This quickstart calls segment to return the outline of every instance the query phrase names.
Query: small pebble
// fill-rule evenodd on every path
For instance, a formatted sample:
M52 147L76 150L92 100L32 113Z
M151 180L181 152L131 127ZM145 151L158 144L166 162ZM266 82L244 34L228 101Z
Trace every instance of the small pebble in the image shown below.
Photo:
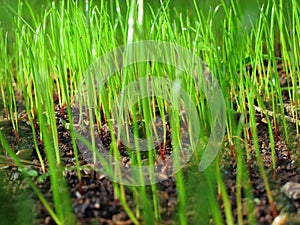
M281 189L284 194L289 198L293 200L297 200L300 199L300 183L292 182L287 182Z
M97 201L94 205L95 210L96 209L100 209L100 205Z
M105 179L105 175L104 174L100 176L99 179L101 181Z
M75 193L76 198L78 198L78 199L82 197L80 193L77 191Z
M282 214L284 215L280 215L276 217L272 223L272 225L285 225L287 221L288 216L286 215L288 214Z

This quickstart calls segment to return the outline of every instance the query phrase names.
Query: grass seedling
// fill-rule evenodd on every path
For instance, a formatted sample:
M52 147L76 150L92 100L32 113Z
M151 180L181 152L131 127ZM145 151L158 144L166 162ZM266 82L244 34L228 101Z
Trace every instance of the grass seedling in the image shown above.
M268 198L269 202L270 203L273 215L275 217L277 216L277 212L275 207L274 202L270 189L269 183L264 169L262 160L260 154L260 148L258 143L258 139L257 132L255 124L256 123L254 109L253 104L254 106L254 100L253 96L256 94L255 90L250 91L247 86L246 89L247 93L247 97L249 104L249 111L251 127L252 128L251 130L254 146L256 154L256 158L260 172L264 182ZM247 90L248 88L248 92Z

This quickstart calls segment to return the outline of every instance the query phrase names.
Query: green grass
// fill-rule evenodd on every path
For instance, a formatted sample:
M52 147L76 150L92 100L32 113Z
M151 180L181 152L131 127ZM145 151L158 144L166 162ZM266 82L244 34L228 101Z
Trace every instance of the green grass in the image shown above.
M253 142L260 173L266 187L269 202L273 208L273 216L277 214L273 204L273 198L260 154L256 127L254 101L265 113L268 125L273 169L276 170L276 164L274 143L277 137L272 127L275 123L275 131L283 127L283 135L289 144L289 135L282 97L282 90L276 67L277 60L282 60L285 71L290 71L291 87L287 87L291 100L297 105L299 101L298 89L299 51L300 4L295 0L286 3L282 0L274 1L258 1L245 6L235 1L190 1L187 5L174 1L165 1L160 4L134 0L123 2L101 1L95 5L92 1L88 8L74 1L60 1L49 3L42 3L38 8L33 8L33 2L20 0L12 4L5 3L0 9L12 18L9 21L2 19L0 25L0 62L1 68L0 91L7 117L11 121L14 132L18 136L17 100L16 89L23 98L33 133L36 134L36 121L40 127L40 140L34 139L35 146L43 171L49 170L53 196L54 208L50 206L30 177L25 177L36 194L57 224L71 224L74 219L69 195L63 175L64 167L61 160L55 116L53 96L57 94L60 107L67 106L69 117L72 121L72 108L78 97L78 93L89 93L79 100L80 105L89 105L88 116L90 122L91 144L78 135L71 122L70 129L77 165L76 169L80 180L80 169L76 140L81 139L94 153L94 161L98 158L95 150L97 142L94 137L94 114L100 130L102 125L99 108L103 109L112 135L111 160L120 158L118 147L122 138L126 140L133 164L137 166L135 177L141 186L128 187L134 196L135 209L130 208L126 202L124 180L114 183L115 193L133 222L137 224L143 219L145 224L157 224L163 220L161 215L154 169L149 167L150 194L145 186L147 182L141 169L143 148L139 142L139 123L149 124L157 118L155 104L164 123L167 115L171 115L172 145L182 151L173 151L178 157L183 150L180 134L180 120L183 116L181 112L174 110L179 93L171 93L177 88L170 86L170 95L161 94L166 98L139 98L134 104L128 84L151 74L152 78L167 78L181 86L196 107L201 128L198 139L206 144L210 133L210 128L216 123L208 113L211 108L205 90L201 90L201 71L197 79L193 78L186 71L181 73L172 66L157 62L141 62L118 71L113 71L113 65L98 65L94 68L89 67L100 57L118 46L144 40L167 41L191 50L206 63L217 81L223 94L226 107L226 122L226 132L223 145L229 145L237 162L237 207L242 208L242 195L249 199L247 207L252 210L253 204L248 172L244 169L250 156L249 149L241 147L242 143ZM222 163L219 156L207 170L198 173L205 185L193 194L195 198L204 201L203 192L208 196L209 210L206 204L196 203L197 213L206 212L207 220L212 219L215 224L235 224L228 194L219 169ZM175 175L178 197L177 213L180 224L187 224L195 218L187 217L190 191L198 188L198 180L189 175L187 183L186 170L181 170ZM195 150L192 156L191 165L199 165L204 148L190 139ZM0 131L0 139L3 147L20 168L24 167L10 148ZM148 146L153 146L152 136L159 138L157 131L150 126L145 126L144 131ZM137 53L131 47L118 56L126 61L143 55L143 51ZM110 69L115 73L106 82L103 89L99 89L103 78L100 72ZM117 114L127 105L133 105L128 111L132 121L127 121ZM149 82L147 78L141 84L141 96L150 95ZM148 164L153 165L157 157L162 157L162 151L153 155L153 151L148 151ZM272 118L267 115L265 102L271 104L272 111L282 116ZM114 119L125 137L113 136L114 127ZM105 167L107 174L123 171L117 167L113 169L108 161ZM43 145L47 160L47 169L44 163L38 145L40 141ZM88 69L98 80L84 81ZM218 200L219 193L224 205L225 216L223 219ZM129 143L129 126L133 126L133 135L134 143ZM250 222L255 224L255 217L249 209L247 216ZM238 212L237 224L243 224L243 216ZM188 130L192 134L193 121L188 120ZM240 113L243 119L238 122L235 118L235 113ZM165 145L167 129L163 127L163 139ZM255 68L251 74L246 69L247 65ZM161 90L159 84L155 83L153 89ZM298 120L297 109L293 115ZM266 61L268 70L263 69ZM173 109L167 99L171 99ZM170 58L175 57L175 52ZM132 149L137 149L136 154Z

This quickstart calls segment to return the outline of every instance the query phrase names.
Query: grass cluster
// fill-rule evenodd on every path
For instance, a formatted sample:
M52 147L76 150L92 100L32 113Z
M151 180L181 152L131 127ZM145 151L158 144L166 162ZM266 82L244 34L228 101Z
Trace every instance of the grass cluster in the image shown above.
M237 224L243 224L242 205L242 196L246 195L249 200L247 204L248 221L255 225L249 177L246 167L250 149L244 144L253 141L260 173L264 181L269 201L275 217L276 213L268 180L260 154L255 118L256 106L260 108L268 124L274 171L276 167L274 144L276 137L274 128L283 127L285 140L289 143L289 137L280 81L276 65L281 61L290 81L285 89L290 95L294 118L298 120L297 107L299 101L298 84L300 34L300 6L297 0L259 1L244 6L238 1L195 1L189 3L189 10L181 11L176 5L176 1L162 1L158 6L142 0L121 2L102 1L95 3L86 1L88 5L79 5L78 1L55 1L41 4L37 10L27 1L18 0L16 8L5 3L3 10L14 19L7 28L6 23L0 24L0 63L1 67L0 92L5 110L17 137L19 123L16 94L22 96L34 135L38 124L41 139L34 139L35 147L43 172L49 170L53 196L54 209L45 199L28 174L24 173L30 185L57 224L72 224L74 219L68 192L63 175L64 167L61 160L56 123L54 97L58 97L59 105L67 108L70 120L72 122L72 107L75 103L87 70L101 56L118 46L143 40L166 41L182 46L192 51L206 63L217 81L224 96L226 108L226 132L222 151L232 151L237 163L237 178L236 202L238 215ZM147 62L129 66L118 71L106 82L104 91L100 91L94 86L98 84L90 81L85 87L95 96L83 100L80 104L91 104L89 116L90 120L91 143L86 143L91 149L95 149L94 126L97 121L97 128L101 129L100 107L113 135L114 129L113 121L117 118L114 107L119 111L130 104L126 87L131 82L150 76L176 81L189 96L196 108L202 131L198 135L200 140L205 141L213 122L208 114L210 107L196 80L184 73L177 76L178 71L174 67L155 62L151 63ZM197 215L202 215L203 220L212 220L214 224L235 224L229 198L220 171L221 162L217 158L211 166L195 178L186 178L182 169L175 174L178 197L178 218L181 224L188 224L193 218L187 217L189 196L194 195ZM146 125L157 118L157 110L165 124L167 114L173 118L171 122L173 144L181 146L180 125L181 112L173 112L169 102L162 98L142 98L129 109L130 121L116 121L119 128L125 127L125 134L131 125L134 131L135 149L140 149L138 142L139 124L143 121ZM144 224L157 224L161 219L160 206L155 182L150 185L151 195L144 186L130 188L135 198L136 209L132 209L127 204L123 183L114 183L116 196L122 203L131 220L137 225L143 219ZM0 140L5 150L20 168L24 167L0 131ZM76 146L76 132L70 122L70 128L79 179L81 170L78 160L78 150ZM120 137L112 135L111 151L113 156L117 158ZM131 155L133 163L138 166L143 164L140 150ZM145 137L159 136L151 126L144 126ZM197 166L201 159L201 150L193 152L192 160ZM42 158L38 143L43 143L47 161L47 169ZM149 164L153 165L156 157L163 154L149 151ZM149 83L144 82L141 91L150 94ZM273 116L269 115L266 110L265 101L271 105ZM224 217L218 202L218 193L221 197L224 207ZM167 128L163 128L163 144L166 143ZM141 183L145 182L141 171L137 171ZM194 149L200 148L199 144L189 140ZM241 114L241 119L237 122L236 113ZM149 171L150 180L154 178L153 172ZM192 132L192 120L187 129ZM172 105L179 104L174 97ZM106 169L112 174L111 168L108 164ZM148 146L154 145L149 138ZM208 208L204 201L208 201Z

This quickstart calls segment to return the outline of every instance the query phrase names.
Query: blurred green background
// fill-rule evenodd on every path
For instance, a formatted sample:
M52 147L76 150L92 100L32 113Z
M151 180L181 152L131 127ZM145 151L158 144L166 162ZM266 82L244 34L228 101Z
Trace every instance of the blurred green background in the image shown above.
M0 23L4 30L8 30L13 29L15 17L13 11L18 11L18 3L22 1L24 5L30 5L34 12L34 14L41 17L43 14L45 9L49 7L53 2L57 3L61 1L53 1L29 0L25 1L17 0L0 0ZM145 16L151 16L149 6L152 8L154 13L157 13L159 9L161 4L160 2L163 2L168 5L168 9L172 11L171 16L174 17L170 19L178 19L181 12L184 19L188 16L190 20L191 24L195 23L196 13L193 0L187 0L153 1L149 0L145 0L144 3ZM240 1L241 10L244 12L245 18L246 20L255 19L259 12L259 6L263 3L267 2L267 0L250 0L246 1ZM223 2L225 4L229 4L230 0L196 0L197 5L204 15L208 12L210 8L215 9ZM113 19L116 14L116 1L106 0L96 0L92 1L89 1L91 5L109 4L111 9L111 15ZM121 11L126 17L126 11L130 3L130 0L121 0L120 3ZM30 23L30 15L28 10L26 6L23 10L23 15ZM82 8L83 12L85 7L86 1L84 0L77 0L77 4ZM219 23L222 24L221 16L222 12L218 11L217 13L217 17L221 17Z

